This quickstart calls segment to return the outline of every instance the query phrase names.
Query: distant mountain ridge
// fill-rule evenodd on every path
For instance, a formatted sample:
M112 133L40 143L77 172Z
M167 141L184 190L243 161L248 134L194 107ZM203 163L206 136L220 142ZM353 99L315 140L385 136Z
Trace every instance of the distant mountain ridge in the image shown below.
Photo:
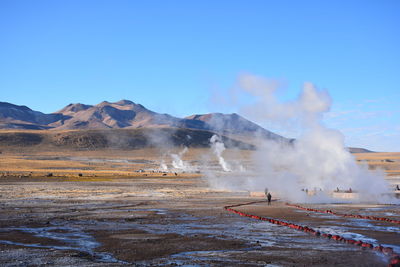
M364 148L353 147L349 147L347 148L350 153L373 153L375 152Z
M142 105L128 100L122 100L117 102L112 103L104 101L96 105L89 105L78 103L74 104L70 104L58 111L50 114L46 114L41 112L32 110L25 106L20 106L5 102L0 102L0 129L60 130L83 129L122 129L150 128L171 127L211 131L216 133L225 134L260 137L284 142L289 140L281 136L271 132L256 124L236 114L228 114L216 113L192 115L185 118L179 118L166 114L162 114L149 110Z
M29 108L25 106L20 106L5 102L0 102L0 128L7 129L32 129L36 130L43 129L48 129L52 127L47 125L63 119L63 114L45 114L38 111L34 111Z
M235 113L231 114L213 113L205 114L192 115L185 118L191 120L201 121L209 125L212 130L219 133L223 134L227 134L248 136L250 135L256 137L283 141L287 141L287 139L270 131L269 131L258 125L246 119Z

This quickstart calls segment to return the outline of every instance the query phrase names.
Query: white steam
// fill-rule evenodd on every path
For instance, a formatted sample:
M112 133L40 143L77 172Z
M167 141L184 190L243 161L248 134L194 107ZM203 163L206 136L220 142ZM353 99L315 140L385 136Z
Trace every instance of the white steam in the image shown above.
M369 171L366 165L357 165L355 158L345 149L344 137L339 131L325 127L322 123L323 114L330 110L331 98L326 91L318 90L312 83L305 83L299 96L294 100L285 102L279 101L276 95L280 83L252 75L241 75L238 83L243 93L248 94L256 100L254 104L243 109L242 113L259 122L274 122L284 126L296 124L301 135L293 142L278 142L274 140L265 140L257 144L258 149L254 154L254 172L240 175L233 173L228 177L218 177L210 178L211 184L231 189L262 191L267 188L284 199L299 202L322 201L331 201L331 193L338 188L343 191L350 190L357 193L358 201L386 202L385 194L389 193L389 187L384 178L384 173L379 171ZM219 157L224 149L214 138L213 145L215 154ZM316 194L312 199L301 189L315 190ZM222 156L219 160L222 167L224 163Z
M164 160L165 159L162 159L160 165L161 170L164 171L168 171L168 167Z
M185 171L190 171L192 168L189 163L183 160L182 159L183 155L187 153L188 149L187 147L183 147L185 148L177 154L175 154L171 153L170 155L172 160L172 164L173 168Z
M215 155L218 159L218 161L220 165L225 172L229 172L232 171L231 167L230 166L225 160L222 155L223 151L225 150L225 146L224 144L217 135L213 135L210 139L211 147L212 150Z

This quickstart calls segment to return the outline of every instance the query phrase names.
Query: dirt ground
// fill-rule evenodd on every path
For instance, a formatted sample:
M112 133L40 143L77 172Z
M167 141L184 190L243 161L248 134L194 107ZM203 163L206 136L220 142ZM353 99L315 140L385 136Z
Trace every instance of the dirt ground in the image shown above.
M64 151L2 150L0 157L0 266L216 266L387 266L388 256L346 244L309 235L305 233L230 213L224 210L223 206L263 199L250 196L249 192L234 192L211 190L201 173L169 172L159 171L163 152L151 149L122 151ZM311 213L289 207L279 201L274 201L271 206L261 203L238 207L242 211L310 226L321 231L376 244L391 246L400 254L400 227L389 223L338 217L326 214ZM400 183L400 153L356 154L358 161L386 169L388 181L394 186ZM400 207L395 205L333 205L307 205L319 209L330 209L344 213L364 214L394 218L400 218ZM183 159L194 165L206 164L208 168L218 167L218 163L207 157L208 149L190 149ZM239 158L247 165L251 157L251 151L228 150L226 157ZM179 153L179 148L168 153Z
M0 179L0 266L7 266L161 266L179 266L183 265L200 266L387 266L387 257L376 252L313 236L291 229L235 215L224 210L223 206L255 200L245 192L211 191L200 177L143 177L113 178L97 181L72 181L68 179L45 177L26 178L4 177ZM372 222L355 222L350 219L329 217L323 214L311 214L285 206L282 202L274 201L270 207L263 203L240 207L240 209L261 215L278 218L335 232L344 232L368 240L373 238L376 242L393 246L400 246L399 226ZM333 207L342 210L385 214L396 218L400 215L399 208L390 206L356 207L341 205Z

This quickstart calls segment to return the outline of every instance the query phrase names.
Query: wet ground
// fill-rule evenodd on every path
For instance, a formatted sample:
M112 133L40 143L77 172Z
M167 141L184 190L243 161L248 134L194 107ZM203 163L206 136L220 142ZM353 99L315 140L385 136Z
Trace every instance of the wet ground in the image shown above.
M235 215L223 210L224 206L255 200L246 193L234 193L209 190L201 178L138 178L91 182L72 182L47 178L23 179L4 177L0 181L0 266L130 266L188 265L197 266L387 266L388 257L371 250L365 250L343 243L316 237L291 229ZM270 206L260 203L238 208L244 211L310 226L321 231L346 235L353 238L391 246L399 253L400 243L400 226L388 223L339 217L327 214L311 213L289 207L279 201ZM399 206L372 205L308 205L313 208L334 209L341 212L373 215L385 217L400 218Z

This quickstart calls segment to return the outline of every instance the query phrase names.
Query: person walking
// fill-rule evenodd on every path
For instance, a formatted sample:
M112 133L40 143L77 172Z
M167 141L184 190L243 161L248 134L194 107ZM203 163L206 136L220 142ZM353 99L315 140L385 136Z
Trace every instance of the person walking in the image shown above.
M268 191L267 197L268 205L272 204L271 203L272 196Z

